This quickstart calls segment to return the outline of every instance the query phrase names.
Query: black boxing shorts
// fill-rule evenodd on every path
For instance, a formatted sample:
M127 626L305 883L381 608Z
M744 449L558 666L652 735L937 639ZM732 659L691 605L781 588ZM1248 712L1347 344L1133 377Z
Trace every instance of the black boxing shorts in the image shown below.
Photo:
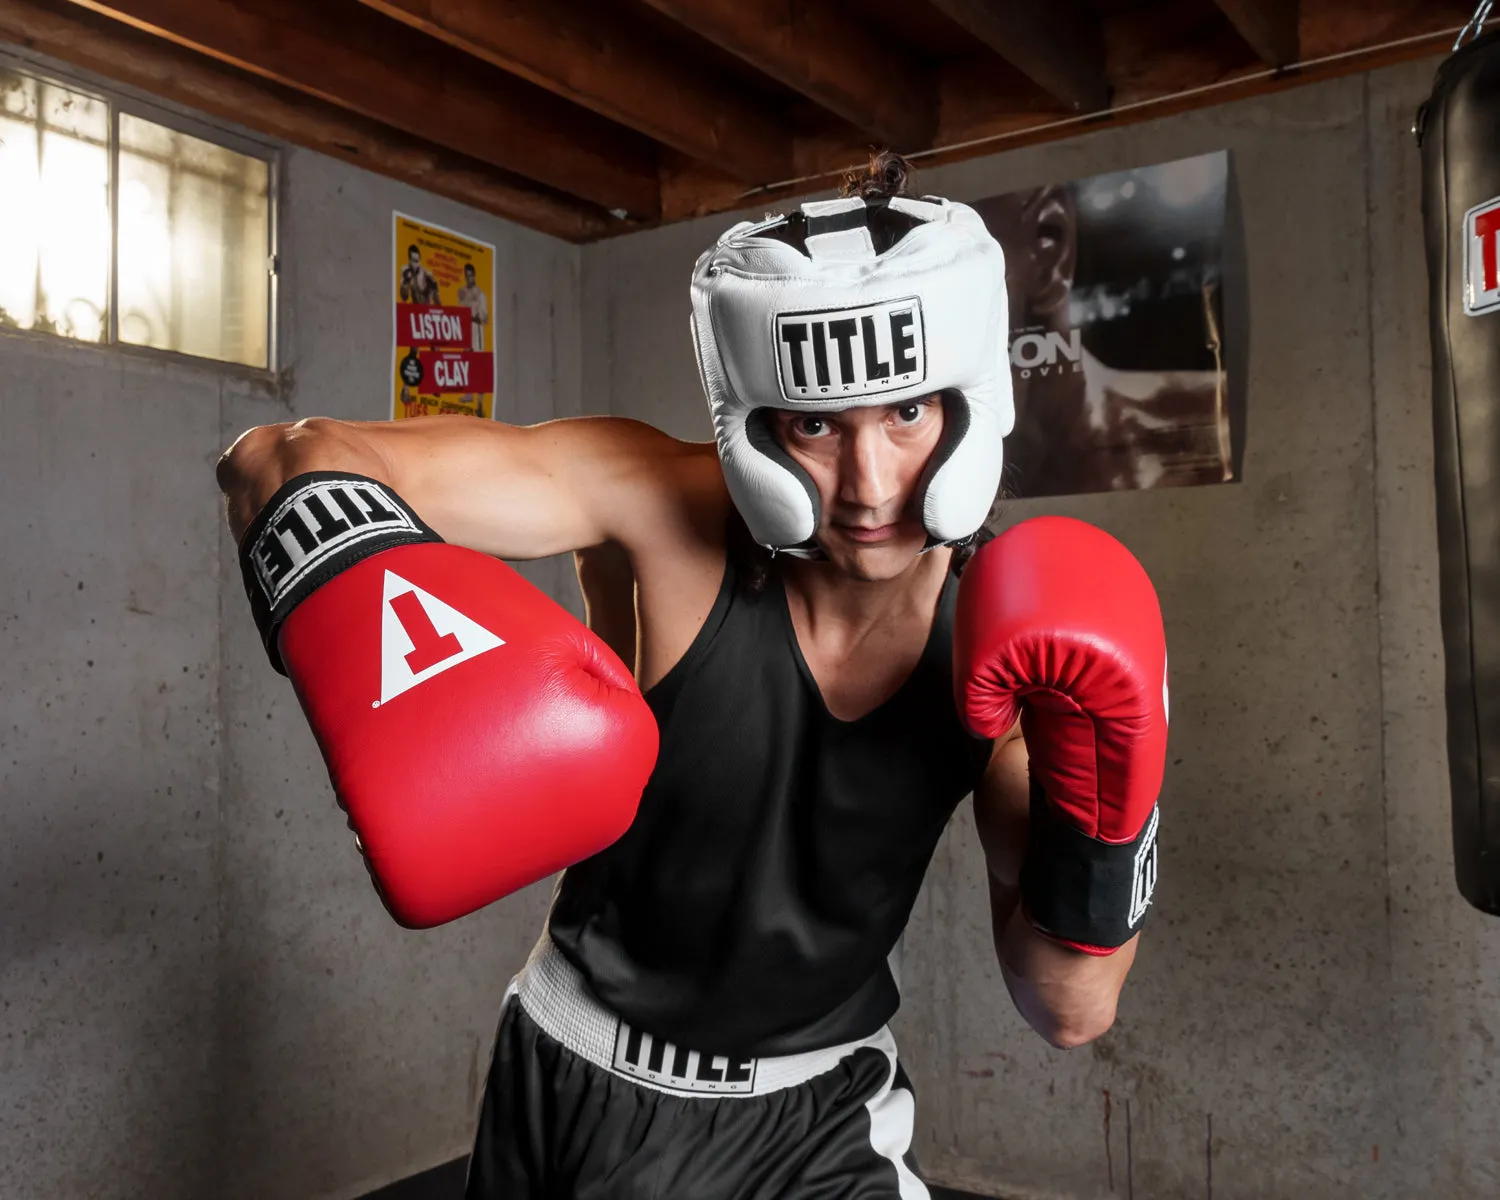
M467 1179L466 1200L781 1200L804 1195L826 1200L929 1200L910 1156L915 1100L888 1028L860 1042L802 1054L744 1060L700 1053L661 1041L632 1028L599 1004L561 953L544 937L506 995Z

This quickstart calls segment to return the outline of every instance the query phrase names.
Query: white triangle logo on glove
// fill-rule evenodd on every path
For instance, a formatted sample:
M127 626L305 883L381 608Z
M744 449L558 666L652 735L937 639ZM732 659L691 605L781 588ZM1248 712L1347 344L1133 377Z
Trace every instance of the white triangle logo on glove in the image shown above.
M389 570L384 575L382 635L381 705L413 687L453 667L505 644L503 640L454 608Z

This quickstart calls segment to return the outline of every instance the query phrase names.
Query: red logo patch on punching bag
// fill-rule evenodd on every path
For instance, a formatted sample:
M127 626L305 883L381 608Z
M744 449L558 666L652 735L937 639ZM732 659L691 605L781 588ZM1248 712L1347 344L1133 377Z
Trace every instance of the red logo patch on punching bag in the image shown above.
M1464 219L1465 261L1464 284L1464 307L1467 314L1476 315L1500 308L1500 243L1500 196L1468 210Z

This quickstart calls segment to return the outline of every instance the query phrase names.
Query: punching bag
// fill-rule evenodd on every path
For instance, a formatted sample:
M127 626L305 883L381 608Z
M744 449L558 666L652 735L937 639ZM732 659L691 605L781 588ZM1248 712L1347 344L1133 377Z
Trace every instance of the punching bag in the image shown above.
M1500 30L1482 32L1490 4L1484 3L1451 56L1439 68L1431 96L1419 111L1415 129L1422 156L1422 197L1429 282L1440 592L1446 675L1447 732L1456 877L1460 893L1478 909L1500 916L1500 253Z

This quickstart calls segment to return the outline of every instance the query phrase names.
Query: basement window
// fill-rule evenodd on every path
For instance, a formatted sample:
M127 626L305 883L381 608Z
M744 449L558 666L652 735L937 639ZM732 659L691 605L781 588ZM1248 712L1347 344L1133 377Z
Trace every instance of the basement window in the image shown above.
M50 80L0 63L0 326L87 342L142 347L261 369L273 367L275 151L267 147L145 104Z

